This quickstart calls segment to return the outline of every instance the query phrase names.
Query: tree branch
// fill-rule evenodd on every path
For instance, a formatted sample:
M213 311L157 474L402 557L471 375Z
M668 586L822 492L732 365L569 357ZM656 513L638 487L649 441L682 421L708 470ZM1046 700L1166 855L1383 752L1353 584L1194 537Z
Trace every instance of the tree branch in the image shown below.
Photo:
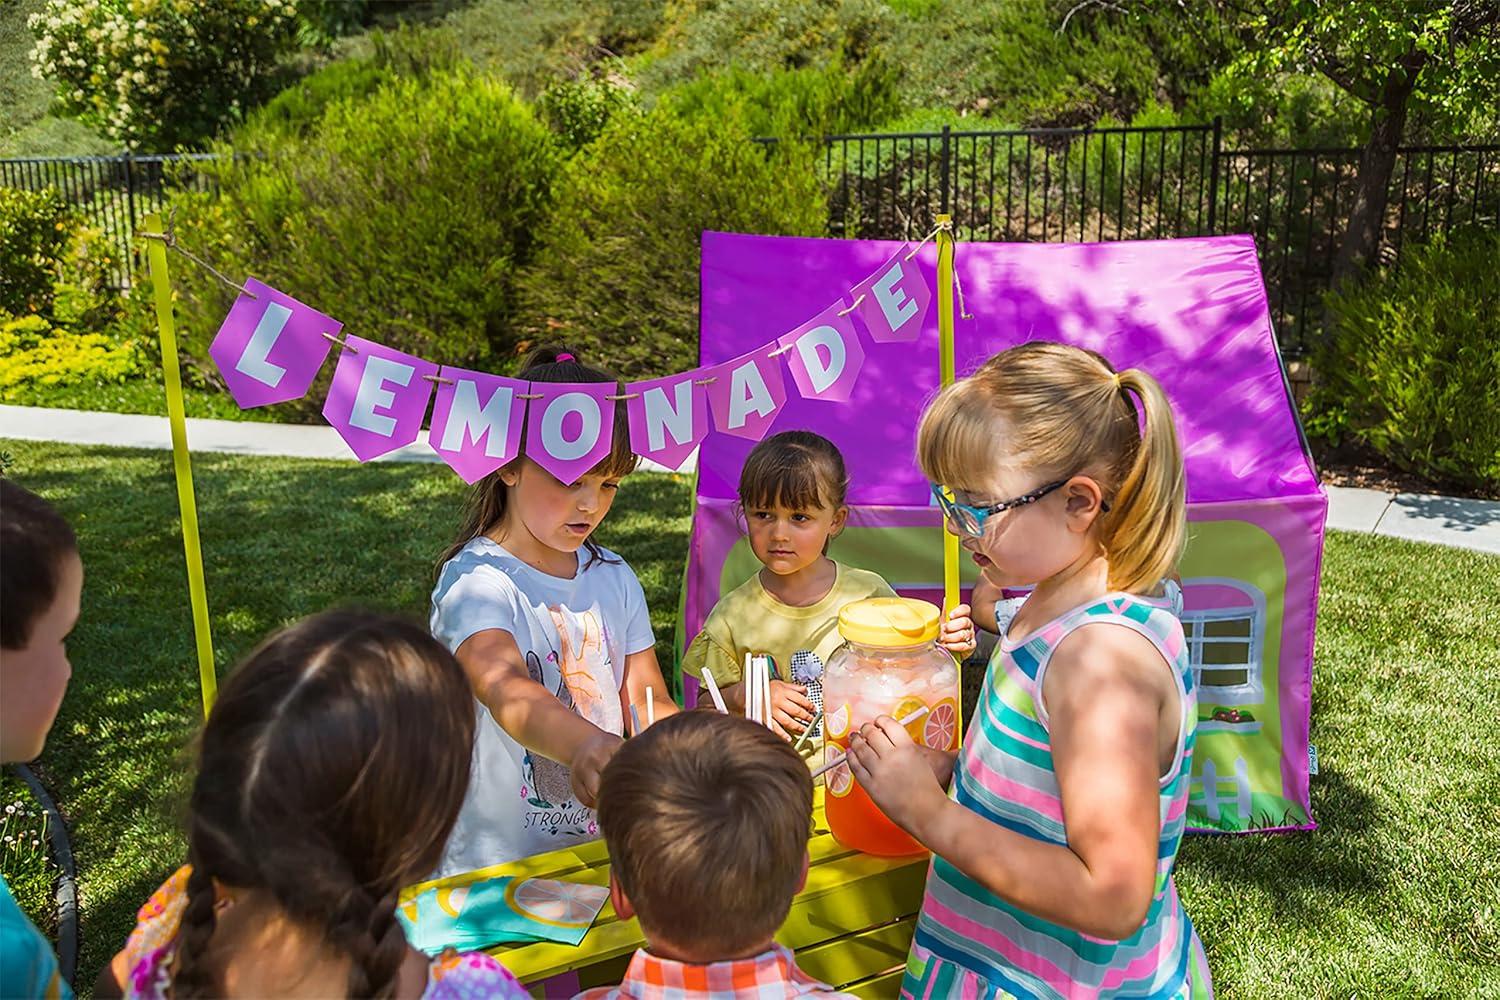
M1091 7L1101 7L1123 14L1130 13L1127 9L1111 0L1081 0L1067 11L1055 33L1059 35L1064 33L1071 18L1075 15Z

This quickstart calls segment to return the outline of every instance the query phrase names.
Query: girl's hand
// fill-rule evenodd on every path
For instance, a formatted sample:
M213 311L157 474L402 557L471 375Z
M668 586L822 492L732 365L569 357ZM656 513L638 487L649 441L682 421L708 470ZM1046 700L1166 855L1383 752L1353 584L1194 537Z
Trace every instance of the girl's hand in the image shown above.
M977 649L974 622L970 616L970 605L960 604L949 613L945 622L941 625L938 644L959 660L965 659Z
M593 808L596 804L598 790L603 769L622 743L621 737L603 731L583 744L570 762L570 779L573 792L577 800L583 805Z
M917 830L918 823L931 819L942 811L948 800L928 758L911 738L906 729L889 716L881 715L873 722L867 723L851 736L848 758L854 776L878 807L897 825L920 840Z
M770 683L771 707L771 728L784 739L792 739L802 734L815 715L816 708L806 693L806 686L773 679Z

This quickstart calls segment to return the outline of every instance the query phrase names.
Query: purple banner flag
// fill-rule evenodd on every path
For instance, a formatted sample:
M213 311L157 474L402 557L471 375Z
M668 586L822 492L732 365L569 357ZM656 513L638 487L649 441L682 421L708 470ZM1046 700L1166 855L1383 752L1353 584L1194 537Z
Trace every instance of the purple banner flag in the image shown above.
M609 397L619 392L615 382L585 383L560 383L532 382L528 394L536 397L529 400L526 418L526 455L564 484L572 484L608 455L612 445L615 401Z
M444 380L437 387L428 439L435 452L468 483L472 484L517 457L526 408L527 382L444 365L439 375Z
M760 440L786 400L786 395L780 359L775 353L779 349L775 341L705 372L703 377L715 379L706 388L716 429L725 433L756 441Z
M840 300L823 311L820 315L780 338L778 344L787 351L785 358L801 397L847 403L866 355L849 315L841 315L844 303Z
M904 246L876 271L853 289L859 313L875 342L908 342L918 339L932 293L920 270L917 256L907 257L912 248Z
M363 463L412 443L418 436L433 384L424 376L437 375L438 365L353 335L347 336L323 410L324 418L331 424Z
M323 335L338 336L343 324L255 279L247 278L241 291L208 350L236 403L244 409L297 399L306 394L333 344Z
M679 469L696 448L710 428L707 398L704 386L694 383L705 374L701 369L682 374L628 384L626 391L632 450L637 454L674 470Z

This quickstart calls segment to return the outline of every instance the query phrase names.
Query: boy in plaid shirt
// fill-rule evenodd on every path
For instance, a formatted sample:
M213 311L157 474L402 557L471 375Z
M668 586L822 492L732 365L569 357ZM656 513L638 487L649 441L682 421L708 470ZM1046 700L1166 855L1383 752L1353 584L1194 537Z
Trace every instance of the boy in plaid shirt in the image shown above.
M735 716L699 711L670 716L624 743L603 772L598 803L598 819L611 856L611 901L622 920L637 916L648 945L636 952L620 985L586 991L577 1000L773 1000L809 996L853 1000L798 970L792 952L772 940L807 878L813 787L807 766L790 746L766 728Z

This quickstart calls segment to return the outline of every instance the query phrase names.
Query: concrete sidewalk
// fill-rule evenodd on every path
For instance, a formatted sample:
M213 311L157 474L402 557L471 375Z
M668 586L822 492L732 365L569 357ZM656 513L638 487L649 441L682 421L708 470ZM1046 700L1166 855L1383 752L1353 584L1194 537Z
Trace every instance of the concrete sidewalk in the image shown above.
M1466 548L1500 555L1500 502L1329 486L1328 527ZM162 417L0 405L0 436L17 439L141 448L171 448L168 421ZM331 427L190 418L186 423L189 443L192 451L355 461L352 451ZM427 443L425 431L417 442L376 461L436 463L442 461ZM649 471L669 471L645 461L641 467ZM681 471L692 472L696 456Z

